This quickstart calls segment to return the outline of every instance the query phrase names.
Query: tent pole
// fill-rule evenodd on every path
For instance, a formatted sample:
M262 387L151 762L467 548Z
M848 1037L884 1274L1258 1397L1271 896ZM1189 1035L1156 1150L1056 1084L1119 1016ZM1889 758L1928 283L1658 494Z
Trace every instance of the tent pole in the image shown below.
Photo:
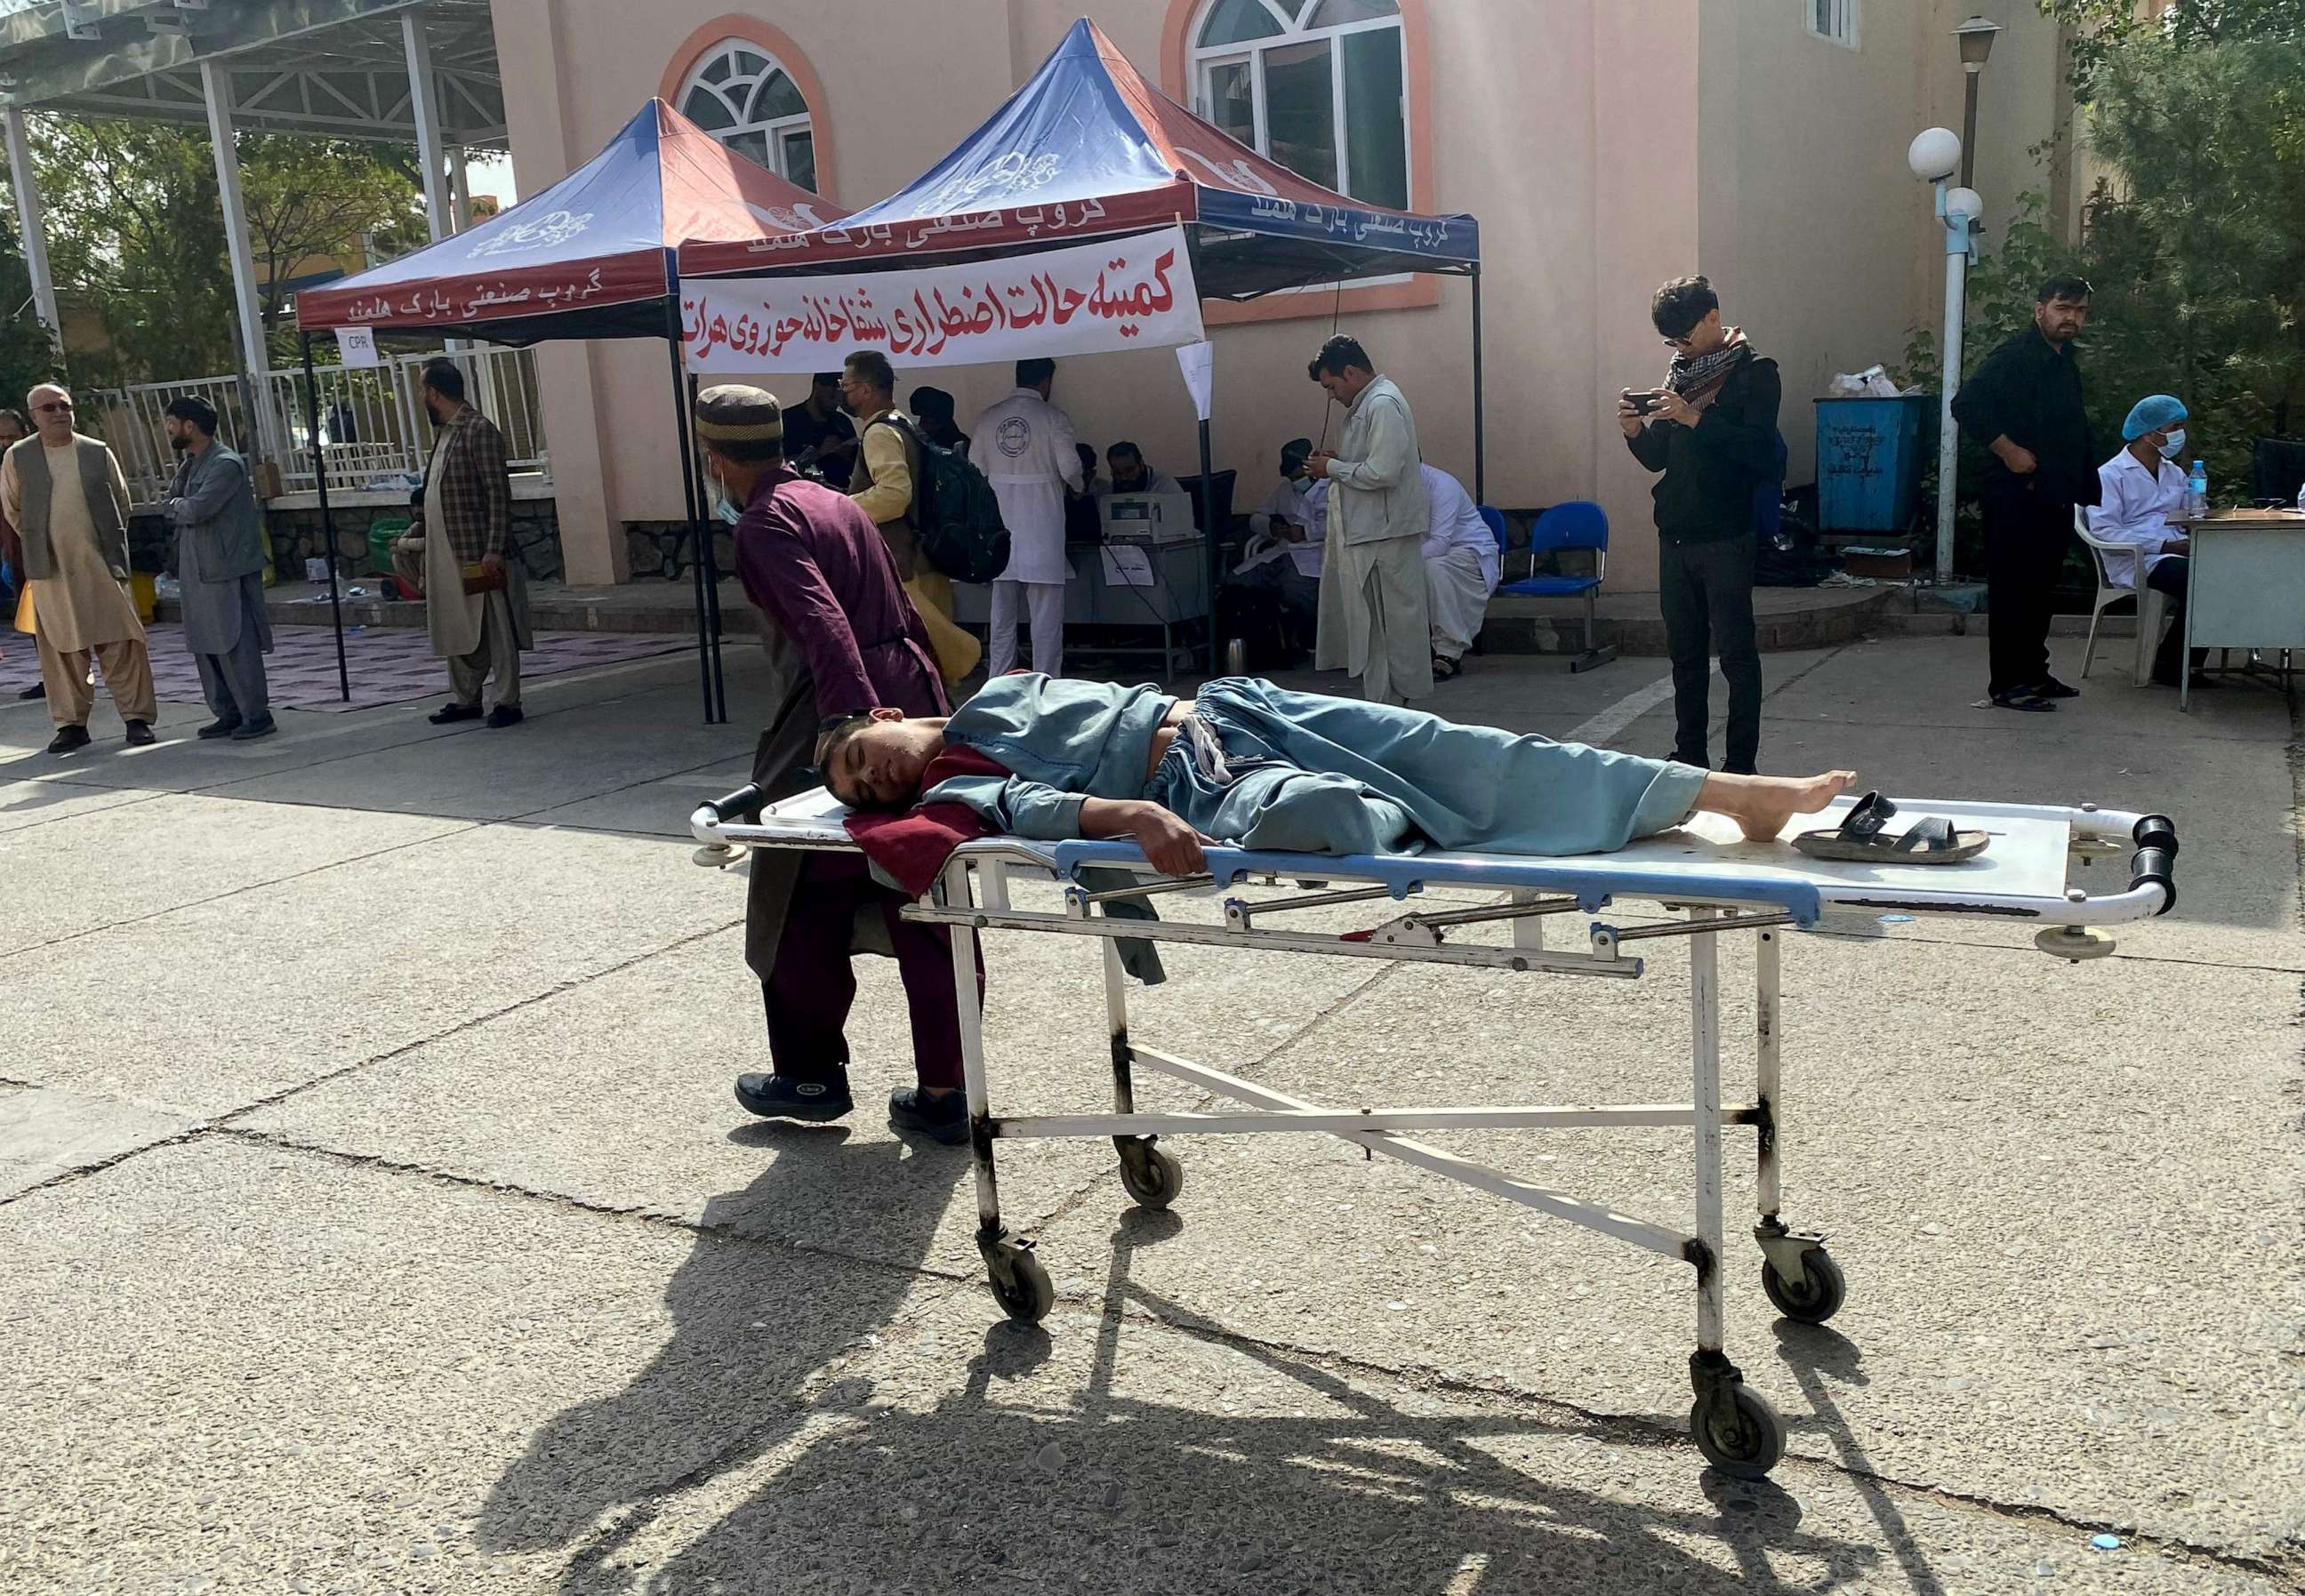
M300 344L306 397L306 417L315 469L318 503L328 573L329 592L342 702L350 702L348 665L336 568L337 548L336 532L328 500L325 451L321 447L317 385L310 332L300 329Z
M1485 505L1485 428L1482 304L1480 270L1476 262L1471 270L1471 342L1472 349L1475 503Z
M719 573L717 563L717 529L711 517L707 516L702 522L706 532L702 543L708 613L712 636L712 671L718 719L725 723L727 717L722 646L724 629L719 590ZM691 419L693 445L693 420L699 385L693 373L686 378L686 407L682 413Z
M1220 561L1220 530L1213 523L1212 467L1210 421L1204 418L1198 421L1199 470L1199 510L1204 535L1209 670L1212 676L1221 669L1217 600Z
M686 389L681 356L682 336L676 297L668 296L668 344L676 413L676 441L680 458L692 559L692 567L701 682L706 725L717 724L713 676L714 639L707 615L699 488L686 404Z

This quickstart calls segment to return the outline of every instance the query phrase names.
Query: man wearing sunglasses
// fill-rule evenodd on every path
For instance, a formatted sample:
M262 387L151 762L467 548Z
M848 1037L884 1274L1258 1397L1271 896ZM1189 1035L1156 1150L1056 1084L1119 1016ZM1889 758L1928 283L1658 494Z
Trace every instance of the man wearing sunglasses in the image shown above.
M21 544L32 607L34 633L55 734L47 751L66 754L90 743L87 723L94 697L88 678L92 655L123 719L130 745L151 744L157 706L145 633L128 594L130 496L119 462L102 441L76 433L72 395L61 386L44 383L27 395L36 433L12 446L0 464L0 504Z

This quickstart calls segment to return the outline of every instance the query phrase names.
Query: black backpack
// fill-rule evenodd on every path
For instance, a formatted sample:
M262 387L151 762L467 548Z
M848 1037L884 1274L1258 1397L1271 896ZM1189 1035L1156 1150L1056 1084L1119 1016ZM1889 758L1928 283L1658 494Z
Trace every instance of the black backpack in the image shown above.
M920 552L937 571L956 581L984 584L997 579L1009 564L1011 541L989 479L963 453L938 446L923 437L911 420L899 415L889 420L916 447L921 468L914 484L914 514Z

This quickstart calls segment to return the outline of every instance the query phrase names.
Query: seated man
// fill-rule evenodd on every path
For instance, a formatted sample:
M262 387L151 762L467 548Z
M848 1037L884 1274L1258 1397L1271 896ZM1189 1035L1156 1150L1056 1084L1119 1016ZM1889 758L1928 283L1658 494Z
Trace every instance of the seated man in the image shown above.
M2184 627L2181 624L2189 582L2189 540L2171 522L2184 512L2190 480L2176 460L2186 446L2187 408L2174 396L2156 394L2138 402L2122 425L2126 447L2099 468L2100 503L2088 512L2090 532L2098 539L2128 546L2134 554L2106 556L2107 574L2112 582L2140 590L2147 586L2168 595L2169 626L2156 651L2151 678L2157 684L2177 686ZM2207 649L2195 649L2190 665L2198 673ZM2216 686L2216 679L2196 674L2194 687Z
M1430 508L1428 529L1420 546L1427 582L1433 674L1438 682L1450 679L1461 673L1461 658L1481 630L1486 607L1500 581L1501 553L1495 536L1462 485L1452 476L1426 463L1421 466Z
M1321 568L1326 525L1326 483L1314 480L1305 469L1313 446L1310 438L1296 438L1283 446L1279 461L1281 480L1249 516L1252 537L1240 564L1225 580L1225 587L1271 594L1283 614L1299 623L1308 634L1317 621Z
M1182 491L1174 479L1151 466L1144 460L1137 445L1126 440L1114 443L1106 452L1110 475L1109 495L1171 493Z
M1733 818L1749 838L1773 838L1794 815L1820 811L1855 778L1845 769L1805 778L1736 776L1491 728L1457 726L1420 710L1285 691L1258 678L1218 678L1181 701L1149 685L1133 687L1018 674L994 679L950 717L913 717L888 707L831 722L819 737L815 759L833 795L856 810L901 811L920 803L960 803L1000 833L1039 841L1133 837L1156 869L1175 876L1202 870L1204 844L1344 855L1404 852L1422 842L1444 849L1544 856L1612 851L1705 811ZM965 772L923 781L950 750Z

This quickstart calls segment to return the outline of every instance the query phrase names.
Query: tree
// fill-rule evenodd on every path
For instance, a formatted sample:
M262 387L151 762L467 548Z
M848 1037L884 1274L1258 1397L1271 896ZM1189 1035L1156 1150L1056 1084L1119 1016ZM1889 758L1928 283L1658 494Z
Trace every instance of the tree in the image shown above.
M205 132L168 124L66 117L34 118L34 155L47 210L50 259L60 293L98 309L111 348L69 351L75 378L102 383L156 380L235 370L242 361L234 331L231 274L211 144ZM259 280L282 281L311 256L335 257L361 243L367 233L406 223L416 191L392 148L267 133L239 139L242 200ZM268 331L276 324L286 296L267 291L259 310Z
M250 226L251 251L259 278L266 284L261 311L267 334L274 333L289 296L283 286L301 264L317 257L335 257L371 234L413 225L417 240L424 238L421 196L402 167L378 147L352 141L269 134L243 137L239 140L243 203Z
M2075 29L2069 71L2079 100L2086 103L2095 97L2099 74L2110 59L2134 45L2160 43L2179 53L2231 44L2293 40L2305 36L2305 9L2295 0L2176 0L2158 17L2144 14L2135 0L2037 0L2042 14Z

